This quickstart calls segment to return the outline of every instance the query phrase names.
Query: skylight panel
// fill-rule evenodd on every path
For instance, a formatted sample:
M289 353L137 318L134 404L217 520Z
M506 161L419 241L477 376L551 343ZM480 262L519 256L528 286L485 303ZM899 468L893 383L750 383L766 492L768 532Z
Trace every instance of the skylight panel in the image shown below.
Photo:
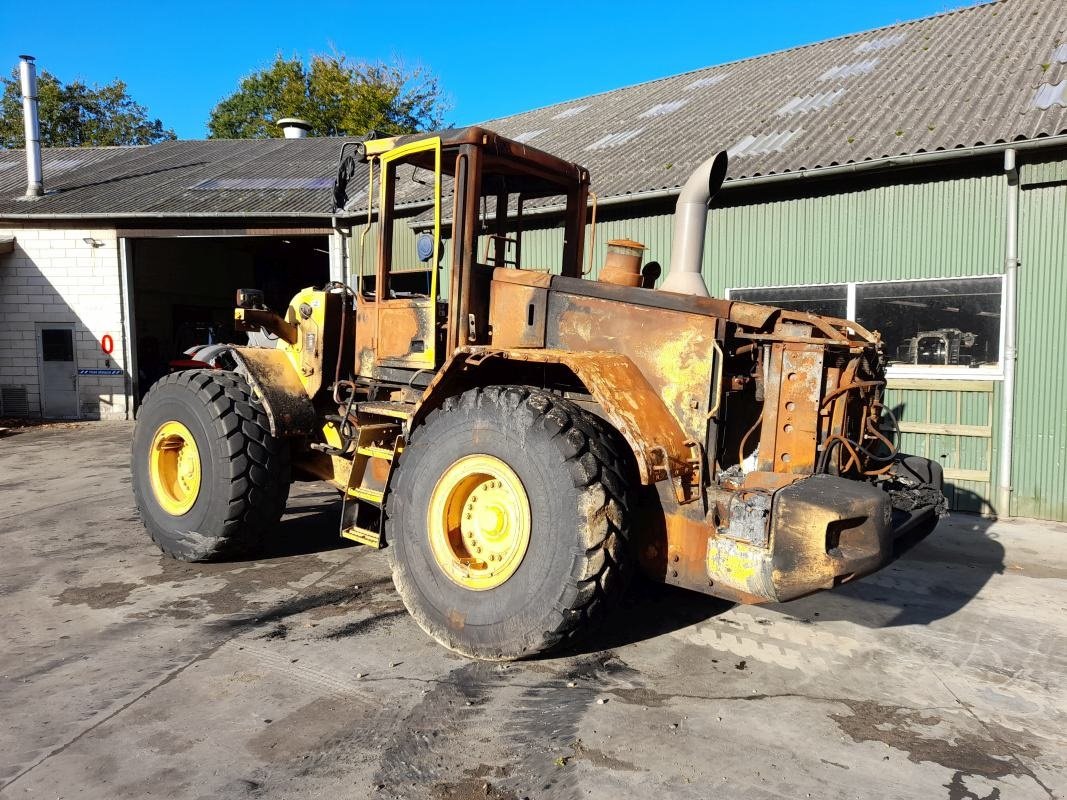
M690 101L687 97L679 100L661 103L653 106L638 116L642 118L665 116L683 107Z
M1045 110L1056 104L1067 108L1067 79L1057 84L1044 84L1039 87L1032 102L1034 108Z
M553 120L559 120L573 117L588 109L589 105L582 105L569 108L562 111L552 117Z
M334 180L328 177L307 178L253 177L236 177L234 178L217 178L204 180L190 188L194 190L284 190L317 189L331 188Z
M894 47L904 42L907 36L904 32L898 34L881 37L865 41L856 46L853 52L860 54L878 51Z
M773 152L781 152L786 146L790 142L802 133L802 129L779 132L773 132L756 135L750 135L743 138L727 151L730 158L736 158L762 155Z
M835 66L823 73L817 80L822 81L853 77L868 74L873 71L878 62L878 58L869 60L848 64Z
M843 88L834 91L815 94L802 97L798 96L791 99L776 112L778 116L782 116L805 113L828 108L846 92Z
M535 130L527 131L519 134L513 138L515 142L525 143L529 142L547 131L547 129L537 129Z
M725 78L729 76L730 72L725 72L719 74L698 79L691 82L684 87L686 89L696 89L710 87L722 82Z
M630 141L639 135L644 130L642 128L637 129L607 134L585 148L586 151L608 149L622 145Z

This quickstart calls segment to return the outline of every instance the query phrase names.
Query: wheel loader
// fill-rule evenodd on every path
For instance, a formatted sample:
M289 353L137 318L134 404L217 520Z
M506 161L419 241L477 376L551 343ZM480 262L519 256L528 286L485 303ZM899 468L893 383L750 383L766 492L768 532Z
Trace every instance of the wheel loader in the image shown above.
M856 322L709 296L701 275L707 208L728 173L725 152L711 157L692 174L679 193L669 271L660 289L652 286L637 242L613 241L597 279L590 278L585 236L595 236L595 205L587 169L488 130L472 127L353 143L343 147L334 194L341 226L350 226L349 281L301 290L281 314L268 309L255 289L237 291L236 327L270 334L274 347L230 347L223 368L192 369L169 375L151 387L139 412L131 459L136 500L147 531L166 554L185 561L249 556L278 527L291 481L323 481L340 492L340 536L388 552L396 589L418 624L441 644L474 659L505 660L530 656L575 640L595 627L633 574L740 603L782 602L847 582L879 569L932 529L945 506L938 463L896 452L891 412L883 405L885 360L879 335ZM522 229L534 213L560 218L554 242L535 246Z

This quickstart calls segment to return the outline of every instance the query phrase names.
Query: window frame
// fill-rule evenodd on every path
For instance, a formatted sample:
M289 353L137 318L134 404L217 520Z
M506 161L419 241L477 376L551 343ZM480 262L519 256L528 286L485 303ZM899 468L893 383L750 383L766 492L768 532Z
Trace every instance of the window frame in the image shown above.
M732 299L731 293L743 291L825 287L845 285L846 289L847 305L846 320L856 319L856 286L895 283L916 283L952 280L998 279L1000 283L1000 307L998 339L997 364L974 367L937 365L924 366L887 364L886 375L887 379L914 379L1003 380L1004 374L1005 345L1004 341L1005 329L1005 275L1001 273L940 277L908 278L856 281L830 281L815 283L779 284L759 286L738 286L725 289L725 299Z

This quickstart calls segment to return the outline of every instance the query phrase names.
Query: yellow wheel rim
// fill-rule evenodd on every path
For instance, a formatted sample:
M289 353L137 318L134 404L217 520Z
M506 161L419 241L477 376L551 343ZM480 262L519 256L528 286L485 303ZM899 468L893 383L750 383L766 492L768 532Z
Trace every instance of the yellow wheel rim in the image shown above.
M195 503L199 493L201 481L201 463L199 453L192 434L184 424L176 421L169 421L160 426L152 438L149 466L150 480L153 492L159 504L169 515L180 516L188 512Z
M453 582L465 588L478 591L496 588L508 580L519 567L527 551L530 539L531 518L529 501L522 483L514 471L503 461L492 456L478 454L460 458L440 477L431 494L427 524L430 545L436 563Z

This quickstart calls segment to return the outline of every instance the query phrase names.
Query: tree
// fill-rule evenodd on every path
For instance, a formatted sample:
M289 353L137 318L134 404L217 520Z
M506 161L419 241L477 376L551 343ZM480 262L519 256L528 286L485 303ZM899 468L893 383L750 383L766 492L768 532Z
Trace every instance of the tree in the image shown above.
M104 86L90 85L77 81L64 85L51 73L43 70L38 76L38 109L42 144L46 146L65 147L151 144L176 138L174 131L164 128L161 120L149 120L146 109L128 96L126 83L118 79ZM10 77L2 79L3 91L0 101L0 147L20 148L25 146L20 82L16 69Z
M399 63L350 61L345 55L314 55L307 66L297 57L287 59L278 54L272 65L244 78L236 92L219 103L212 112L208 126L210 138L270 138L284 135L275 122L284 117L298 117L310 122L314 134L322 136L361 135L371 130L390 135L439 128L448 108L437 78L422 67L410 69Z

